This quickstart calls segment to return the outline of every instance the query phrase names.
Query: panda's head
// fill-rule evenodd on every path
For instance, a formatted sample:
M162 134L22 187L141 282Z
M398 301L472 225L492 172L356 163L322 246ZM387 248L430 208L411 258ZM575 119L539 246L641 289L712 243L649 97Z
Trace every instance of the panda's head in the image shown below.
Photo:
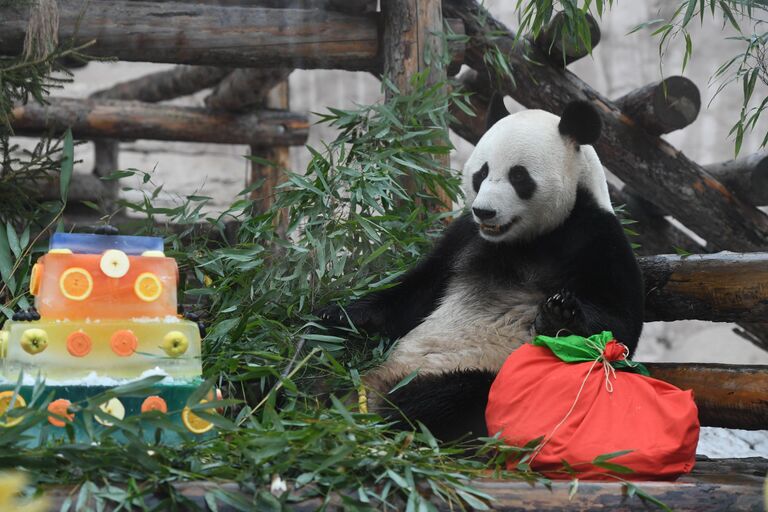
M574 102L567 105L561 117L542 110L525 110L509 115L501 97L495 96L488 114L489 129L479 141L464 168L463 185L467 204L483 238L493 242L502 242L531 238L556 228L568 217L575 203L578 188L582 187L592 193L599 207L612 211L603 169L592 147L586 145L597 141L601 128L600 116L587 102Z

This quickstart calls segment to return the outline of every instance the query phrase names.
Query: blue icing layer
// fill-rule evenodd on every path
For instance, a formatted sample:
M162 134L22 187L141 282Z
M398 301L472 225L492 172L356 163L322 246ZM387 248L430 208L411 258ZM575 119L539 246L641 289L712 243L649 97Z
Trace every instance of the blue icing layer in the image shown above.
M109 249L118 249L130 255L139 255L146 251L164 251L163 239L159 237L116 235L110 235L79 233L59 233L52 234L50 241L49 249L70 249L73 253L94 254L99 254Z

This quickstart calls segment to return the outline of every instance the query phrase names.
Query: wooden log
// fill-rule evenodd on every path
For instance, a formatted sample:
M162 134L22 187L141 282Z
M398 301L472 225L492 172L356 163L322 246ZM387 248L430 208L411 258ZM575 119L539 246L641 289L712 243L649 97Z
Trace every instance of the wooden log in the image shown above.
M285 170L290 168L290 153L288 147L261 147L251 146L250 151L252 156L259 157L272 163L268 165L251 160L249 164L250 169L248 182L249 186L259 181L263 181L262 185L251 192L254 213L258 214L266 211L272 206L277 186L284 182L286 177ZM271 89L268 93L264 106L271 108L277 108L288 109L290 104L289 85L288 80L284 81ZM287 229L288 213L280 211L277 228L279 233L284 234Z
M121 100L133 100L151 103L163 101L191 94L214 85L231 71L227 68L196 66L177 66L171 69L145 75L136 79L120 83L91 95L92 98ZM106 176L118 168L119 141L111 139L94 139L95 159L94 174L101 177ZM117 198L119 182L115 180L103 182L108 194L99 194L103 210L110 211L113 203Z
M552 63L563 67L588 55L590 52L578 36L570 34L563 30L566 21L564 11L556 13L535 39L535 43L548 55ZM591 48L595 47L600 42L601 36L599 25L591 15L587 13L586 17L589 27Z
M37 104L17 105L12 111L12 126L18 135L37 135L48 130L59 132L71 127L75 136L79 138L151 139L236 144L246 144L258 146L282 145L287 146L305 144L308 134L308 119L303 115L280 111L262 111L237 115L225 112L211 112L207 109L111 100L56 98L47 107Z
M282 67L306 69L322 68L381 72L379 40L379 16L375 14L349 14L316 9L278 9L261 7L208 5L199 3L172 3L141 1L102 0L90 3L85 10L81 0L59 0L60 21L59 40L72 40L76 43L96 40L96 44L88 48L89 54L131 61L146 61L228 67ZM18 54L22 49L27 24L28 4L13 4L0 7L0 54ZM451 51L463 48L463 41L451 40ZM454 22L450 25L455 32L463 34L463 24ZM457 50L459 65L462 58Z
M601 114L603 133L595 147L604 165L635 190L642 190L647 198L664 211L668 212L701 237L715 250L757 251L768 247L768 216L754 207L738 199L720 182L665 141L651 136L606 98L568 71L545 65L530 65L530 61L543 62L547 58L539 48L515 40L515 36L474 0L444 0L445 15L463 19L470 40L465 53L466 63L482 74L489 73L484 60L486 49L499 48L508 59L515 84L505 77L502 92L510 95L524 106L560 113L569 102L577 99L591 102ZM481 91L489 97L491 91Z
M643 491L678 512L763 511L763 481L766 468L766 458L745 459L714 459L697 461L692 473L673 481L635 482ZM613 481L580 481L577 492L571 496L571 481L554 481L548 486L531 484L521 480L507 479L478 478L468 482L470 486L491 496L490 510L516 512L547 510L553 512L581 510L599 511L646 512L656 508L636 495L628 496L624 483ZM210 510L206 497L215 491L224 492L250 502L255 498L234 482L190 481L172 483L176 490L202 510ZM338 491L328 498L327 504L320 498L307 498L293 489L288 501L294 511L313 511L322 508L341 510L343 506ZM77 486L52 486L44 489L51 512L56 511L77 492ZM216 500L217 510L221 512L234 512L240 510L237 505ZM158 506L166 496L150 496L145 498L146 507ZM437 498L433 498L434 506L441 511L454 510ZM105 511L113 510L121 505L107 503ZM83 506L92 508L97 505L91 500ZM356 497L355 490L349 490L349 496Z
M639 262L644 276L646 291L646 321L667 321L687 319L695 319L726 322L735 320L758 322L768 319L768 253L747 253L741 254L722 252L721 253L685 256L666 255L640 258Z
M67 197L68 202L71 203L84 201L101 202L105 200L110 201L113 199L109 185L113 181L105 181L93 174L73 174L69 187ZM60 186L57 174L51 179L39 180L39 198L45 200L55 200L60 199Z
M263 106L271 90L276 86L287 79L292 70L287 68L257 69L248 68L235 70L225 77L204 100L206 106L212 109L235 110L251 107ZM276 105L271 105L270 108L281 108Z
M691 80L681 76L671 76L661 81L641 87L616 100L616 106L625 114L637 123L651 135L659 135L668 133L685 127L692 123L697 118L701 105L701 100L698 88Z
M638 221L638 227L632 226L639 234L639 238L632 237L631 241L641 244L636 250L638 254L650 255L668 252L673 249L679 248L693 254L706 253L710 252L708 248L701 245L664 218L663 214L638 195L618 190L609 183L609 191L614 205L624 204L630 217ZM745 322L738 317L728 320L738 322L734 332L763 350L768 350L768 323L762 322ZM655 313L649 310L647 314L647 321L653 320ZM656 309L664 309L669 304L659 304ZM648 300L651 305L654 298L649 296ZM685 313L690 311L684 308Z
M653 377L668 382L682 389L693 389L694 399L699 410L699 418L702 426L707 426L755 430L768 429L768 366L708 364L698 363L685 364L673 363L645 363Z
M477 83L487 77L468 67L462 70L455 78L455 82L461 89L473 92L468 98L469 104L476 115L470 116L452 102L450 106L452 118L450 125L451 130L472 144L476 144L485 131L486 125L486 114L490 100L482 91L490 88L486 85L481 85Z
M131 100L152 103L164 101L192 94L215 85L233 71L231 69L212 66L191 66L183 65L169 69L145 75L136 79L116 84L110 88L95 92L90 97L102 99Z
M679 249L694 254L710 252L706 248L673 225L665 217L653 204L633 193L625 187L620 190L609 182L608 186L612 204L616 207L621 206L626 213L628 218L637 222L627 226L639 235L629 237L630 241L639 245L635 250L636 254L647 256L674 253Z
M447 80L447 71L442 62L442 56L446 50L443 45L444 41L439 34L443 29L442 5L440 0L384 0L381 5L383 26L381 47L382 45L384 75L395 85L401 94L413 93L412 76L423 71L428 73L427 84L434 84ZM417 194L417 186L414 179L407 175L403 181L405 189L412 195ZM450 168L450 155L435 156L436 166L443 169ZM447 210L451 208L450 198L442 191L438 191L439 198ZM448 144L447 126L445 132L438 144ZM387 99L391 99L396 93L387 87L385 93Z
M755 205L760 206L768 205L768 151L762 151L735 159L719 163L706 165L705 169L738 196Z

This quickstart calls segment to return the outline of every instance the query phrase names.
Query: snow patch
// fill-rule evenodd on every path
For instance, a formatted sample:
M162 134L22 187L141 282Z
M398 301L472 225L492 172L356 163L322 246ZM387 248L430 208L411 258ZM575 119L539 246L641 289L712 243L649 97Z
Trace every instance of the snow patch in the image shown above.
M169 385L174 383L174 379L163 369L158 367L144 371L139 377L119 379L111 377L99 375L95 372L91 372L83 378L64 380L43 379L46 386L100 386L111 387L125 384L148 377L158 375L166 377L158 383ZM28 386L33 386L36 382L37 378L29 374L24 374L22 384ZM8 383L15 384L15 382L5 381Z
M709 427L702 427L696 454L707 456L711 458L730 458L761 457L768 458L768 430L754 431Z

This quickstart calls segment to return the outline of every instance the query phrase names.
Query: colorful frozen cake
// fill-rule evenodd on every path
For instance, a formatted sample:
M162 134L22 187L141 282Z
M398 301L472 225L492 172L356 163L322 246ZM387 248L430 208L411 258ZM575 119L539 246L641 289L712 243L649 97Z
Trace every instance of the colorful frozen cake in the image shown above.
M0 331L0 415L10 406L23 407L30 399L35 378L39 375L45 380L46 390L56 393L48 411L72 419L76 432L80 426L68 406L100 394L114 386L129 383L150 375L163 376L152 395L112 398L101 405L102 411L119 420L149 410L158 410L194 434L206 433L213 425L189 409L186 399L202 384L200 325L177 314L178 267L175 260L164 255L162 238L96 234L57 233L52 236L48 253L40 258L31 270L30 291L35 298L35 309L16 314ZM64 430L65 421L52 415L46 428ZM97 415L98 422L106 428L114 423ZM15 424L22 420L15 417L0 424ZM19 396L12 396L21 377Z

